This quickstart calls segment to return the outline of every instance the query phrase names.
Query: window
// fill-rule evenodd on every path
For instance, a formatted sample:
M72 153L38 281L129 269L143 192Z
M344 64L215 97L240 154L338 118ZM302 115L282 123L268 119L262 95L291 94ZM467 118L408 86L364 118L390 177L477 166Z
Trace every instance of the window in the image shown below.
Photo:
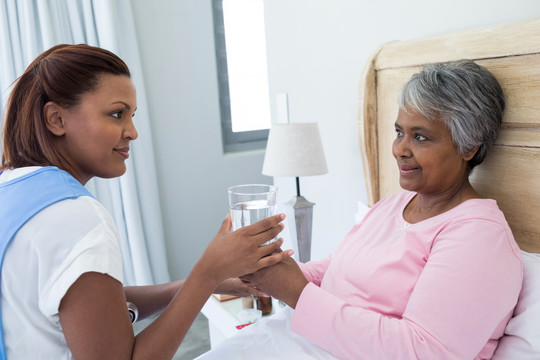
M264 24L264 5L262 0L213 0L214 21L218 74L221 119L224 148L226 152L261 148L265 147L271 120L266 55L266 48Z

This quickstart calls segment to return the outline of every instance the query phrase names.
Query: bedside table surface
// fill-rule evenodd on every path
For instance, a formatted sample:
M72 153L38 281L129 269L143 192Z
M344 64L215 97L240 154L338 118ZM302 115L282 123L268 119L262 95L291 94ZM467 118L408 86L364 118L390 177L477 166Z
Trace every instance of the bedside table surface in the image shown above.
M214 328L220 332L223 338L227 338L234 335L240 330L235 327L241 324L236 315L243 310L242 303L242 298L237 298L229 300L220 301L213 296L211 296L203 307L201 311L207 318L211 326L211 329ZM263 316L263 318L274 314L285 307L276 299L272 299L272 313L268 315Z

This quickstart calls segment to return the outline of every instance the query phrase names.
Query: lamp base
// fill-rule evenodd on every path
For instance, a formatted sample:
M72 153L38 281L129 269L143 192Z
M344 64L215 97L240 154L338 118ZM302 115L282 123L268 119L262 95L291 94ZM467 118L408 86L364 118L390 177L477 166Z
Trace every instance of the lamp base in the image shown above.
M304 263L310 261L311 249L312 228L313 208L315 204L307 200L302 196L296 196L290 202L294 210L295 217L297 241L298 257L300 262Z

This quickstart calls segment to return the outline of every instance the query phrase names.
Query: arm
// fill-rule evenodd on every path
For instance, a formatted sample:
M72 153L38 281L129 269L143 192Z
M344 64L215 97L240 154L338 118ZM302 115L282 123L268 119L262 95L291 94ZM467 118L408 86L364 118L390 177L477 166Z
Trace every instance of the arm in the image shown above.
M499 331L501 335L516 303L521 284L520 260L509 243L511 239L500 225L487 221L464 224L457 233L450 228L440 233L434 244L423 271L406 303L405 311L401 317L389 316L361 307L355 307L313 284L307 285L301 293L291 325L292 330L341 358L366 358L370 359L389 358L471 359L476 357L495 331Z
M120 282L105 274L90 272L84 273L72 285L62 299L59 309L60 320L67 343L74 357L78 359L103 359L107 358L122 359L169 359L173 356L194 319L215 288L225 279L256 271L265 266L269 266L290 256L290 252L278 252L282 240L265 246L260 245L276 236L284 227L280 224L284 217L278 215L230 233L231 222L229 217L224 221L219 232L209 245L185 281L154 288L148 293L129 287L126 293ZM126 308L126 294L148 313L164 306L174 287L178 289L160 317L135 337ZM156 305L149 306L151 292L157 290L160 299Z
M182 290L185 280L184 279L161 284L144 286L130 286L124 287L125 296L127 301L131 302L137 306L138 310L138 320L142 320L164 310L178 291ZM230 278L222 282L214 291L214 293L234 295L237 296L248 296L252 295L259 296L266 296L263 292L256 289L253 284L247 283L237 278Z
M225 294L243 297L252 296L250 295L259 296L268 296L267 294L257 289L255 285L247 281L242 280L239 278L230 278L221 283L214 291L215 294Z
M175 281L156 285L140 286L128 286L124 287L125 296L127 301L131 302L137 306L139 314L138 319L141 320L160 312L163 311L170 302L176 293L181 290L184 284L185 279Z

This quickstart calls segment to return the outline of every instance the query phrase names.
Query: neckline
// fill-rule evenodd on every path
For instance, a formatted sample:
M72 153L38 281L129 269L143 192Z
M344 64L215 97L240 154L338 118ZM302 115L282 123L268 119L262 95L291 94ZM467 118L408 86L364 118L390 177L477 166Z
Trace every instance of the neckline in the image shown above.
M406 221L403 215L404 211L407 206L417 194L416 192L412 192L408 191L406 195L406 201L403 202L398 213L398 219L400 223L404 224L402 229L405 230L413 226L415 226L435 221L439 218L443 218L448 216L451 213L462 207L477 202L496 201L492 199L478 198L474 198L466 200L446 211L431 217L425 219L415 223L410 223Z

